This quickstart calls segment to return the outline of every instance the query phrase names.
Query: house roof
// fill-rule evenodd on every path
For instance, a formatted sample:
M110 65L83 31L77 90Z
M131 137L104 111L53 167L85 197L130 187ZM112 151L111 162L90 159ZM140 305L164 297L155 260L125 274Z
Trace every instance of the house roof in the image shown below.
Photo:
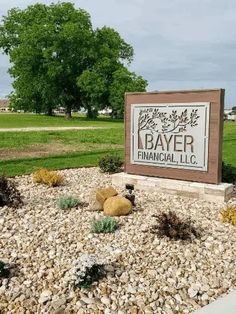
M9 106L9 100L3 99L1 100L0 98L0 108L8 108Z

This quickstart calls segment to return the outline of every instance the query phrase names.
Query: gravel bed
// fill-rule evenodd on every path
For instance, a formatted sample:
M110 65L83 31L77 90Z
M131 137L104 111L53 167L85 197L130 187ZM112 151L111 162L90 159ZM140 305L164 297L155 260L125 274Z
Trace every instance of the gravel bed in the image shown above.
M18 187L24 197L24 205L17 210L7 207L0 208L0 260L15 264L14 275L8 279L0 279L0 313L6 314L11 313L48 313L52 314L113 313L123 314L152 313L190 313L214 300L220 296L236 288L236 228L228 224L221 223L218 212L225 204L215 204L193 199L177 197L170 195L135 191L138 206L130 216L117 218L121 227L113 234L91 234L90 230L91 222L96 218L102 217L104 213L88 211L84 208L61 210L56 206L56 200L61 196L72 195L88 203L91 190L111 185L110 175L101 174L97 168L83 168L59 171L66 179L64 186L52 188L41 185L33 184L31 176L15 177ZM155 220L151 215L172 209L183 218L191 217L197 230L201 230L201 237L190 242L171 241L166 238L159 238L149 231ZM103 279L90 290L76 289L68 282L67 274L76 260L86 252L96 254L107 259L111 258L112 262L108 267L107 277ZM230 202L236 202L235 198Z

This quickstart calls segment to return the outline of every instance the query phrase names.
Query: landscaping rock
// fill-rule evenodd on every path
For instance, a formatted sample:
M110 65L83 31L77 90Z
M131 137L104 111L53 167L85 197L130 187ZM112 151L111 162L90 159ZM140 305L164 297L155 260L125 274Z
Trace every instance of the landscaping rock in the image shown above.
M114 188L110 186L110 187L102 189L97 190L96 195L96 200L103 206L104 203L108 198L118 195L118 193Z
M93 190L92 191L90 194L89 202L89 206L87 208L88 211L102 211L103 209L103 204L100 203L96 198L96 192L97 191Z
M108 216L122 216L127 215L132 212L132 204L129 200L124 197L120 196L115 196L108 198L105 202L103 206L104 210L104 214Z
M81 168L58 171L65 179L66 184L53 188L43 185L33 185L31 176L27 175L13 178L24 199L24 205L16 210L6 206L0 208L0 260L16 266L11 277L6 279L0 278L0 313L13 314L29 313L72 314L114 313L121 314L153 313L157 314L178 313L189 314L236 288L236 275L235 262L236 258L235 239L236 228L229 224L222 223L218 214L225 204L221 203L217 204L199 200L161 193L135 190L136 208L131 215L118 217L120 227L116 233L100 235L91 234L91 223L104 215L100 212L89 212L80 207L64 211L59 211L55 200L66 195L75 195L83 202L87 202L92 191L95 198L98 187L111 185L111 176L100 172L99 168ZM157 222L153 216L163 211L167 212L171 209L182 218L191 217L194 225L201 234L200 238L193 238L191 242L172 241L167 238L160 238L149 230ZM106 268L107 276L93 285L91 290L74 288L67 275L76 261L85 253L91 253L111 262ZM118 189L119 195L126 191ZM236 203L236 199L231 199L231 204Z
M44 290L41 294L39 299L39 303L44 303L51 299L52 293L50 290Z

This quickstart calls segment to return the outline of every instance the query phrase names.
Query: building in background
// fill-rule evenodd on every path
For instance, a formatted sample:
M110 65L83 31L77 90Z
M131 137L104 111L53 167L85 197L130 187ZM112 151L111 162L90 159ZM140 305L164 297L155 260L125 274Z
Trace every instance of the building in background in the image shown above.
M236 121L236 112L231 109L224 109L224 120L229 121Z
M10 111L9 104L9 100L5 99L0 99L0 112L8 112Z

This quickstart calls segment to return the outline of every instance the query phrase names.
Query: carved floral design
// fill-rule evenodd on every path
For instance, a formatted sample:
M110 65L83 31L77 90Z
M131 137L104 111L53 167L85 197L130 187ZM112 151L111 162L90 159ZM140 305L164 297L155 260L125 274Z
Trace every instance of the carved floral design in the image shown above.
M187 125L194 127L198 125L197 121L200 117L198 114L198 109L193 109L190 113L187 108L178 115L177 110L172 110L171 114L166 113L159 110L159 108L148 108L140 110L139 114L138 123L138 128L139 132L143 130L149 130L152 132L167 133L171 132L174 133L185 132Z

